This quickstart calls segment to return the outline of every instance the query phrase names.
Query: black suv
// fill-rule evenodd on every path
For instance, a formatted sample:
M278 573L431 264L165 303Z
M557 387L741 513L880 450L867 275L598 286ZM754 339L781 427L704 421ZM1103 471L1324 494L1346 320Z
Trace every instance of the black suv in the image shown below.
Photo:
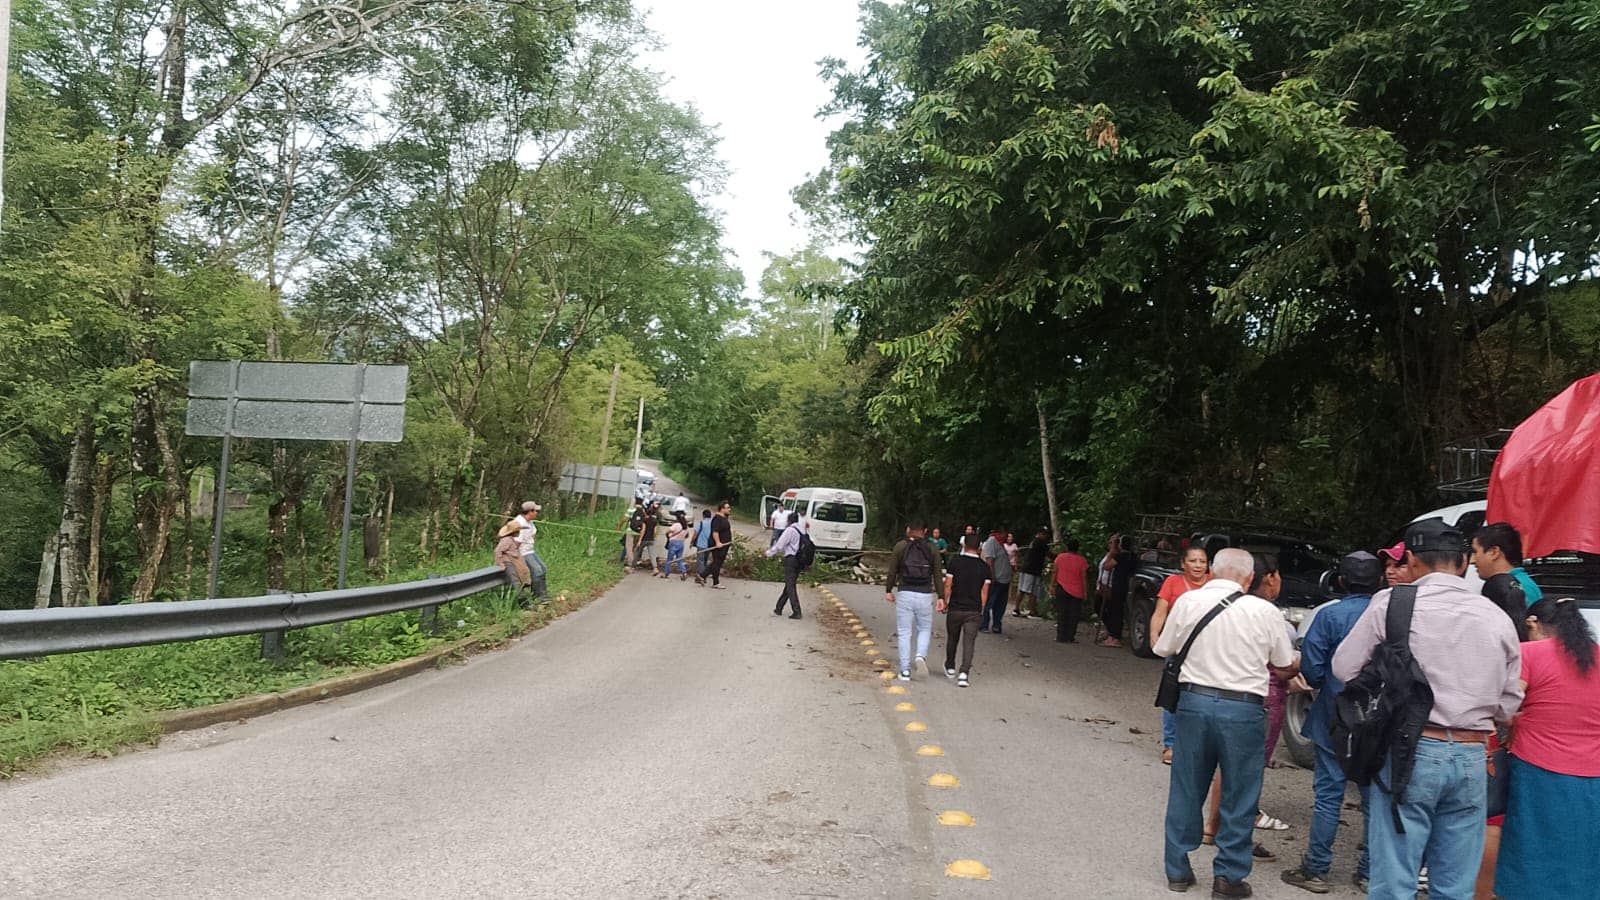
M1339 596L1332 590L1332 572L1338 554L1316 543L1312 538L1284 529L1212 521L1184 520L1198 526L1184 533L1174 530L1174 517L1159 517L1157 524L1165 527L1146 528L1147 547L1159 545L1163 540L1174 547L1199 545L1205 548L1209 560L1222 548L1237 547L1258 555L1275 556L1283 583L1278 603L1290 625L1298 626L1313 607ZM1153 553L1147 549L1130 583L1125 612L1125 643L1134 655L1153 659L1149 626L1159 588L1168 576L1178 573L1183 549L1154 550L1155 560L1147 557ZM1186 540L1174 540L1177 534L1184 534ZM1153 517L1143 517L1148 525Z

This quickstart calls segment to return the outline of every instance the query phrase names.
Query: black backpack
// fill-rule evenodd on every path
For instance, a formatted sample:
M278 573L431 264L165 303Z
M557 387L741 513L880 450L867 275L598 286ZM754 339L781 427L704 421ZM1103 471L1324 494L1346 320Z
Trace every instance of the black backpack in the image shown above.
M931 584L933 572L932 552L923 539L911 539L901 560L901 570L902 580L917 584ZM916 548L919 552L912 554L912 548Z
M1386 637L1356 677L1347 683L1335 702L1334 718L1328 729L1332 748L1346 776L1359 785L1375 784L1394 798L1396 832L1404 833L1397 811L1411 776L1417 744L1432 712L1433 691L1410 649L1409 635L1417 591L1415 585L1403 585L1392 589L1386 614ZM1384 786L1378 777L1386 761L1391 764L1390 783Z
M799 546L795 554L796 560L800 571L810 570L815 561L817 552L815 544L806 532L800 530L799 537Z

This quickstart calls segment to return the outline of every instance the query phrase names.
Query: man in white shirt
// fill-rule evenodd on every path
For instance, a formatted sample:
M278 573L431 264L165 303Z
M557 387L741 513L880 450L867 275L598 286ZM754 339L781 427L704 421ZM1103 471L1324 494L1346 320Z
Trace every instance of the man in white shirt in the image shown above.
M769 548L777 542L787 525L789 513L782 505L776 505L769 516L769 527L771 531L771 536L769 542Z
M690 500L680 488L680 490L670 506L670 513L675 517L681 514L686 517L690 510Z
M1243 592L1256 573L1253 556L1240 548L1220 549L1212 563L1213 581L1179 598L1153 650L1157 657L1176 657L1204 617L1222 603L1223 608L1195 637L1179 677L1181 689L1165 826L1165 869L1171 891L1185 891L1197 882L1187 854L1202 843L1204 802L1215 773L1221 769L1221 821L1215 839L1213 897L1249 897L1252 891L1245 879L1252 869L1253 831L1263 779L1266 718L1264 702L1269 690L1269 666L1283 673L1292 670L1295 655L1280 611L1267 601Z
M531 586L535 599L542 598L546 592L546 582L547 568L536 552L535 548L537 529L534 521L543 507L534 501L524 501L521 507L522 513L513 520L519 525L518 541L523 558L529 569L531 576Z

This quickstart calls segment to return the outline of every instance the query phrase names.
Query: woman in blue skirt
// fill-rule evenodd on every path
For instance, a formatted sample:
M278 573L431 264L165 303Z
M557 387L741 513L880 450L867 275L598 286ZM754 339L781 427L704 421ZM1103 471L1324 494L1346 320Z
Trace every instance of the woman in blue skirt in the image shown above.
M1510 793L1494 890L1503 900L1544 900L1600 897L1600 744L1600 676L1594 637L1577 604L1572 599L1545 599L1528 610L1531 641L1522 644L1521 678L1526 694L1512 734Z

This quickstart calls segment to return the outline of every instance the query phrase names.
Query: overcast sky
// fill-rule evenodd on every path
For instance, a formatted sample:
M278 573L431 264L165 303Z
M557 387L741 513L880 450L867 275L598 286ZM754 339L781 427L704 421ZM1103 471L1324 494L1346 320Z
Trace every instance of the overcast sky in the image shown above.
M672 100L693 105L721 137L719 152L730 172L725 192L714 202L723 214L724 237L746 279L745 296L754 296L765 262L761 252L787 253L808 241L804 224L790 198L790 190L827 163L825 139L831 128L816 115L831 93L819 75L818 61L831 55L857 63L864 57L857 45L856 0L812 0L782 3L766 0L643 0L649 26L660 36L662 50L645 55L645 64L667 76L666 93Z

